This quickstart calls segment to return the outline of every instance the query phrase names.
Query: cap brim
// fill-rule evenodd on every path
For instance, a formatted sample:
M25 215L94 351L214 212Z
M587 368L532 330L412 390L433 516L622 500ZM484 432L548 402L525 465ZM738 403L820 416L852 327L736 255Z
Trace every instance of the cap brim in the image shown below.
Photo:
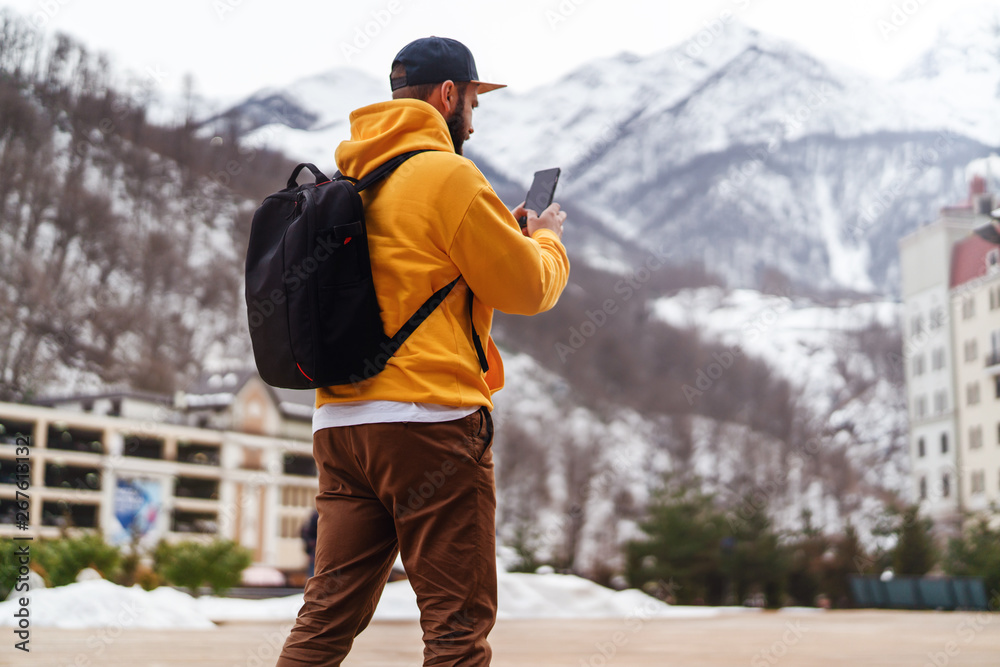
M477 94L483 94L495 90L507 87L507 84L499 84L489 83L478 81L471 81L469 82L477 84Z

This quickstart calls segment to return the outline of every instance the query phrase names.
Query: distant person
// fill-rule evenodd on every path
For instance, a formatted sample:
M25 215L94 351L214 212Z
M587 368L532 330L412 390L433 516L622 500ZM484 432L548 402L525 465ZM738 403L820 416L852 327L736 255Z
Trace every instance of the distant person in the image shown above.
M568 281L569 264L561 238L565 215L555 203L543 211L508 210L473 163L461 156L463 144L473 133L472 116L480 94L503 86L480 82L471 51L456 40L432 37L408 43L394 59L390 79L394 100L360 108L351 114L351 139L339 145L336 156L341 173L358 179L395 156L417 149L433 149L410 159L383 183L363 193L375 285L385 331L394 332L436 291L460 275L464 279L394 355L383 372L359 384L318 389L313 428L320 487L316 574L307 582L304 602L277 665L341 665L355 638L370 622L398 551L420 605L425 665L489 666L492 652L487 639L496 617L495 493L492 454L492 394L504 386L503 363L490 335L494 309L527 316L552 308ZM528 227L522 232L516 218L526 214Z
M303 525L301 531L301 535L304 545L304 549L308 557L308 578L314 576L315 570L315 555L317 538L318 522L318 511L314 510L309 518Z

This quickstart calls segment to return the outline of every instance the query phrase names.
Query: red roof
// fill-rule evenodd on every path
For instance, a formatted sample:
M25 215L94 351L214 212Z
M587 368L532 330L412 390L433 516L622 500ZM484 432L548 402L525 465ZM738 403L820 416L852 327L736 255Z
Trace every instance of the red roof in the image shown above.
M952 257L950 279L950 288L953 289L987 274L987 253L999 247L972 233L970 236L954 245Z

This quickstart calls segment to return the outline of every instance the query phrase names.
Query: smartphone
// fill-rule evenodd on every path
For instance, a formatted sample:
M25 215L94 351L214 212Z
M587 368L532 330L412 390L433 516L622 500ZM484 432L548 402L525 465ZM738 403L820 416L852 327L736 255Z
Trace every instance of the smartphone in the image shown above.
M539 215L552 203L555 190L561 171L558 167L535 172L533 181L525 200L525 208L535 211ZM522 216L518 221L521 228L525 228L527 224L527 216Z

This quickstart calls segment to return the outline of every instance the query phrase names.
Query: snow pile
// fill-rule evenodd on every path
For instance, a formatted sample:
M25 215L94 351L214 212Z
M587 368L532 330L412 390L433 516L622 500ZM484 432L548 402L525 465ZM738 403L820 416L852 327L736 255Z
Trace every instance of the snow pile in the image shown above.
M302 605L303 596L299 594L282 598L255 600L211 597L195 598L174 589L163 587L148 592L137 586L128 588L102 580L81 582L57 588L32 591L30 606L32 626L71 629L102 627L157 629L200 629L214 627L215 622L246 621L293 621ZM499 617L503 619L578 618L609 618L706 617L723 613L724 609L701 607L672 607L637 590L614 591L573 575L501 573L499 577ZM375 620L418 620L419 614L415 596L407 580L387 584L375 614ZM14 625L17 599L0 603L0 626Z
M199 611L194 597L165 586L148 592L138 586L123 587L102 579L78 582L70 585L30 592L29 608L33 627L54 627L68 629L100 627L156 629L168 628L181 629L202 629L215 627L212 621ZM18 620L13 615L21 606L13 593L8 600L0 604L0 626L14 626Z
M717 608L701 607L673 607L637 590L613 591L585 579L571 575L552 574L500 573L498 581L499 607L498 617L502 619L559 618L569 619L588 618L606 618L701 617L718 615L721 610Z

